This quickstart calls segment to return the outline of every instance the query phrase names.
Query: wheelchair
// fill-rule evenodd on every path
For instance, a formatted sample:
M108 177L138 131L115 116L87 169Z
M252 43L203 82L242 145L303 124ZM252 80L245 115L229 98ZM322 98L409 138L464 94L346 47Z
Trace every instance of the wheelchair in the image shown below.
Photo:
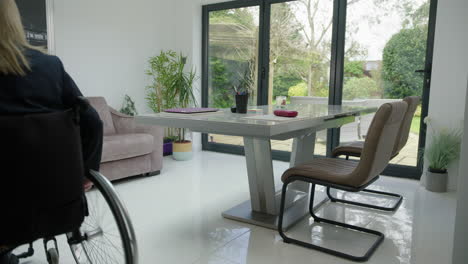
M0 221L0 246L7 247L11 250L19 246L30 244L27 252L17 255L18 259L30 257L34 254L33 242L43 238L48 263L53 264L59 263L59 253L56 236L65 234L74 259L77 264L121 263L126 264L138 264L137 243L133 226L128 213L109 180L97 171L90 171L87 176L93 185L91 189L85 192L83 187L84 177L79 125L79 107L62 112L0 117L0 129L2 133L0 140L0 146L2 169L0 173L0 201L3 201L3 212Z

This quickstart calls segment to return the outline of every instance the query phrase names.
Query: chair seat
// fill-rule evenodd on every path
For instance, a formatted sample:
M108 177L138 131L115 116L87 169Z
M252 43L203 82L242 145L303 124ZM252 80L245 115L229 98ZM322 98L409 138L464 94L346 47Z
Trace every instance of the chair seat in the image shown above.
M347 143L339 146L334 149L332 153L334 157L337 157L343 155L356 157L360 157L361 156L364 145L364 141L355 141L353 142Z
M358 162L349 160L338 159L334 158L317 158L305 163L300 164L285 171L285 172L282 176L282 181L285 182L289 177L296 176L300 176L313 179L338 185L343 185L355 188L359 188L361 186L355 186L350 180L351 173L355 170L358 165Z
M138 133L133 134L120 134L104 136L103 146L103 150L101 162L106 162L125 159L144 155L148 154L152 152L154 147L154 139L152 135L148 134Z

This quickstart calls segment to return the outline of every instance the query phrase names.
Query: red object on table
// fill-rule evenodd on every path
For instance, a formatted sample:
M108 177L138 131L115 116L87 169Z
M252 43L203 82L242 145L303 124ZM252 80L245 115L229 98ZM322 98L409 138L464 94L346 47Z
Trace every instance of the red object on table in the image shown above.
M278 116L287 117L295 117L299 114L298 113L297 111L287 110L275 110L274 113L274 115Z

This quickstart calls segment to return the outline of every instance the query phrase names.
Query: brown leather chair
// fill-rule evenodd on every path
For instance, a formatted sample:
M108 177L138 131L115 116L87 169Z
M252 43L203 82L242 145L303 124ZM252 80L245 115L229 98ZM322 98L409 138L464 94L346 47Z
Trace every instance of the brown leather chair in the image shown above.
M312 160L286 170L282 176L283 185L278 228L279 233L285 243L292 243L309 248L319 250L326 253L356 261L367 261L384 239L384 235L380 232L327 219L316 216L313 210L315 188L316 184L347 191L356 192L361 191L378 179L380 174L388 164L392 156L399 129L403 120L408 107L407 102L402 102L389 103L382 105L375 115L371 124L362 150L361 159L356 161L332 158L321 158ZM330 224L373 235L378 238L363 256L356 256L334 250L287 237L284 233L282 228L287 188L289 184L296 181L300 181L307 182L312 184L309 208L310 213L316 222L321 222Z
M403 99L408 105L408 107L399 130L397 136L393 150L391 159L397 156L406 144L408 140L412 121L413 118L420 101L420 97L416 96L411 96ZM384 207L344 200L333 197L330 192L330 188L327 188L327 194L332 202L338 202L356 205L380 210L391 211L397 210L402 201L403 197L401 195L392 193L364 189L363 192L368 192L373 194L393 197L397 197L397 201L392 207ZM346 156L347 161L350 156L355 157L361 157L363 151L364 143L363 141L355 141L339 146L333 150L332 155L333 157Z
M408 108L399 131L398 134L398 139L394 147L392 158L398 155L401 150L406 144L408 140L411 127L412 120L420 101L420 97L416 96L411 96L403 99L408 104ZM354 141L339 146L334 149L332 153L332 157L346 156L347 160L350 156L355 157L361 157L364 141Z

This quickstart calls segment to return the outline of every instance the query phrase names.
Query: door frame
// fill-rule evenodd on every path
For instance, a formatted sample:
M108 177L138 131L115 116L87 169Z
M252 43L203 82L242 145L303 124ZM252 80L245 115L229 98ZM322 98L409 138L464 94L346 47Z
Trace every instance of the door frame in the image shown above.
M285 2L296 1L294 0L237 0L233 1L204 5L202 8L202 107L208 107L208 92L209 52L208 48L209 30L209 12L237 8L259 6L259 34L258 67L257 80L258 86L257 105L264 105L268 103L269 54L270 17L271 11L271 4ZM245 155L244 147L220 143L213 143L209 142L207 134L202 134L202 150L212 151L240 155ZM289 161L291 153L287 151L272 150L272 156L274 160Z
M407 178L419 180L423 174L424 160L420 157L422 157L426 141L426 136L427 126L424 122L424 120L428 115L431 79L432 73L433 54L437 15L438 0L430 0L430 5L428 27L426 46L425 64L424 69L423 86L421 100L421 115L419 135L417 165L412 166L389 164L382 174L396 177Z
M258 77L258 88L257 105L264 105L268 103L269 56L270 50L270 28L271 4L290 2L296 0L236 0L227 2L206 5L202 6L202 107L208 107L208 91L209 53L208 49L209 27L209 12L244 7L259 6L259 30ZM347 0L334 0L333 15L329 91L329 104L338 105L342 104L344 72L344 59L346 24ZM422 106L419 141L418 158L426 141L426 125L423 121L428 112L434 41L438 0L430 0L430 10L428 26L428 31L422 100ZM418 159L416 167L410 166L390 164L382 174L396 177L420 179L423 169L423 159ZM220 143L209 143L207 134L202 134L202 150L242 155L246 154L243 147ZM327 134L327 157L331 152L340 142L340 129L328 129ZM290 161L290 152L273 150L272 156L274 160Z

